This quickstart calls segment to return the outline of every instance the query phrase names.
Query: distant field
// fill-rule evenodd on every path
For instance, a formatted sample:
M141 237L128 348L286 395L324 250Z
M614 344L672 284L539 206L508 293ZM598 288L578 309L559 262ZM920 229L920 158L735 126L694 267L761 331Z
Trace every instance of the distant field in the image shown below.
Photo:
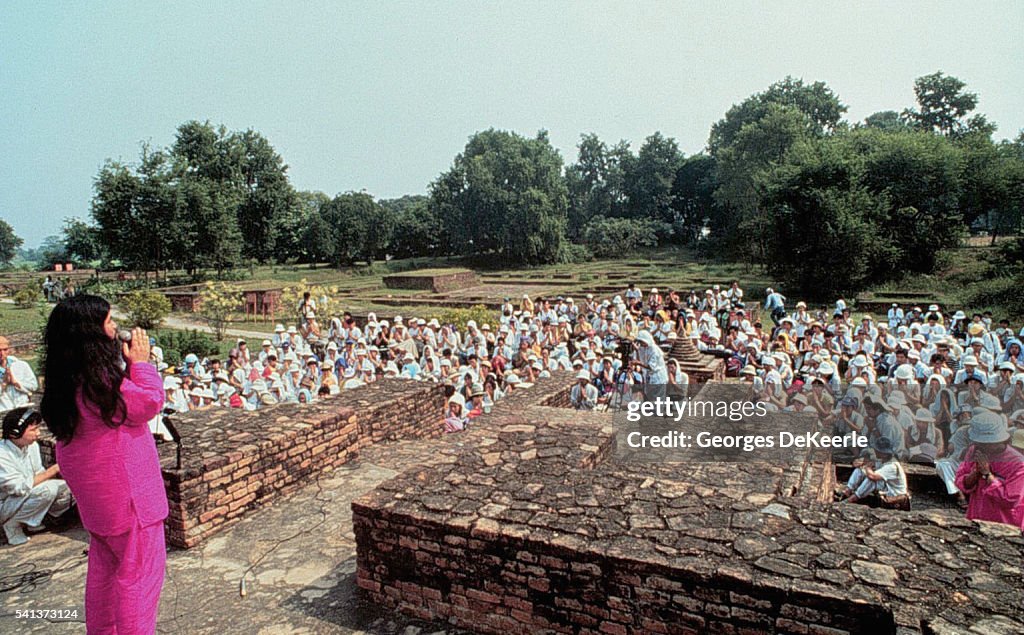
M372 311L381 316L403 315L428 318L454 306L481 304L495 307L507 296L517 304L525 293L533 298L563 295L580 300L589 292L600 298L621 294L632 280L646 293L653 287L701 293L715 284L726 285L737 279L752 302L762 301L765 287L779 284L761 269L745 265L702 261L690 250L683 248L653 249L624 259L606 259L594 262L530 267L471 266L459 258L421 258L378 262L368 266L337 268L326 266L290 265L262 266L238 271L252 275L236 283L241 287L289 287L303 280L310 284L336 288L340 307L360 316ZM945 252L940 271L933 275L914 275L880 285L857 296L877 302L912 297L908 302L931 300L948 307L1000 311L1000 307L965 306L971 287L991 276L990 257L995 251L985 242ZM445 294L425 290L387 289L383 282L384 276L396 273L407 275L435 275L470 270L476 273L479 284ZM16 309L12 304L0 304L0 331L20 331L36 329L39 312ZM246 320L240 313L232 322L233 328L271 332L275 323L294 324L294 307L282 307L282 311L268 320ZM801 298L781 287L793 305ZM831 304L831 298L811 304ZM175 314L187 320L190 314Z
M19 308L12 303L2 302L0 306L0 334L36 331L50 311L50 305L41 304L33 308Z

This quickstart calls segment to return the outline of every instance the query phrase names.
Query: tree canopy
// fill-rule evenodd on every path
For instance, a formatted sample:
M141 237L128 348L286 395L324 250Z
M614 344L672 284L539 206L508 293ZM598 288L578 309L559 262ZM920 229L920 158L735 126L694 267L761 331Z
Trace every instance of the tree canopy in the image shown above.
M555 262L559 257L565 235L568 192L562 173L562 160L543 130L530 140L515 133L491 129L472 135L463 152L456 157L451 169L444 173L432 184L430 205L440 219L445 231L450 251L467 255L493 255L504 262L534 264Z
M467 256L510 265L548 263L584 256L590 250L601 256L668 242L695 245L711 255L761 266L806 294L852 291L908 273L932 272L944 251L957 245L968 231L983 230L995 235L1019 235L1024 229L1024 135L996 143L995 124L976 111L980 100L963 81L939 71L914 80L915 106L877 111L856 124L843 120L847 107L825 82L786 77L732 106L711 127L706 150L687 158L672 137L656 130L634 150L628 141L606 142L591 132L580 136L575 161L566 166L543 130L531 137L493 128L477 132L424 194L379 201L363 191L329 197L321 192L296 192L289 182L288 167L269 141L256 130L231 131L199 120L182 123L168 148L143 147L136 162L106 161L95 178L91 224L68 218L61 237L49 241L45 252L55 257L108 262L135 269L175 268L224 270L251 261L330 263L339 266L394 257ZM9 262L20 243L6 223L0 225L0 262Z
M0 219L0 265L9 265L16 255L23 242L21 238L16 235L12 226L4 220Z

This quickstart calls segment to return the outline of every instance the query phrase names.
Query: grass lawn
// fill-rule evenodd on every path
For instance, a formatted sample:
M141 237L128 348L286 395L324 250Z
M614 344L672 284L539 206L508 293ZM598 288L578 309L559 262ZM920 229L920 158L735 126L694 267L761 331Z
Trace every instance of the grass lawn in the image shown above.
M21 308L11 303L3 302L0 306L0 334L27 332L36 332L49 314L52 306L43 302L32 308Z

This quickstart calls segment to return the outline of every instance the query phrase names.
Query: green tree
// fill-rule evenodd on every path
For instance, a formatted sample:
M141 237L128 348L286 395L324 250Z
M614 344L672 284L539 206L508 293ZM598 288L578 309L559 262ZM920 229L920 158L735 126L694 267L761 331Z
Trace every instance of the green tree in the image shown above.
M672 203L675 213L674 233L684 242L696 242L714 214L716 205L714 198L715 182L715 159L706 154L698 154L685 159L676 172L672 188Z
M977 106L978 98L975 93L965 92L966 83L955 77L945 75L939 72L917 78L913 84L918 108L905 110L902 115L906 121L916 128L945 135L951 135L964 132L970 127L964 118ZM974 121L975 128L986 123L983 119Z
M895 131L907 128L907 123L901 118L900 113L890 110L873 113L864 120L864 126L870 128L874 128L886 131Z
M1006 196L995 210L991 223L993 244L996 236L1024 236L1024 132L1021 132L1014 141L1005 141L999 144L999 152L1004 159L1001 164L1006 184ZM1024 248L1024 239L1018 239L1018 243Z
M379 257L389 242L391 232L389 215L369 194L363 193L349 192L336 197L322 207L320 214L323 221L323 227L328 229L330 249L330 260L334 265L351 264L358 260L370 262Z
M799 141L815 138L818 128L808 115L793 107L773 103L768 105L760 119L745 124L732 140L731 144L712 155L715 160L715 178L717 185L714 195L717 211L712 217L709 227L722 252L748 262L765 263L767 230L770 219L761 202L765 189L764 183L766 175L775 165L783 161L789 148Z
M240 264L242 240L235 213L241 197L237 191L219 186L217 181L194 174L186 173L176 185L176 214L178 219L188 219L183 225L184 232L178 234L182 249L177 259L180 265L194 273L197 268L206 267L214 268L220 273Z
M265 262L275 254L276 231L281 223L279 217L287 215L296 205L295 195L287 178L287 167L266 138L256 131L230 132L223 126L215 127L208 122L188 121L179 126L175 142L170 152L176 163L176 177L194 187L195 180L208 181L210 196L214 198L213 209L232 213L241 237L240 256ZM213 253L211 249L201 248L205 259L224 262L225 258ZM185 230L197 236L203 231L195 226L194 217L182 219L191 226ZM231 225L227 220L218 218L219 226L227 230Z
M76 218L66 218L62 231L65 250L69 258L76 261L86 263L105 258L105 252L98 228L86 222Z
M303 228L302 243L303 252L310 263L314 264L320 262L332 261L335 247L332 228L318 211L317 213L311 217Z
M318 261L306 247L306 232L310 224L318 221L320 208L331 199L321 191L297 191L292 205L282 213L275 216L275 231L274 258L277 262L285 262L293 259L302 262L314 262ZM314 250L322 259L324 250Z
M172 307L169 299L161 293L154 291L138 290L129 293L119 302L120 306L128 313L128 317L131 324L145 329L157 329L163 320L171 311Z
M444 230L440 220L430 205L428 197L420 195L408 195L400 198L380 201L381 206L393 216L395 224L393 235L388 250L395 258L406 258L420 256L435 256L440 255L441 246L446 243L442 234Z
M667 231L660 222L649 219L611 218L598 216L589 221L583 232L582 241L597 257L608 257L630 255L638 249L657 245L659 235Z
M624 165L632 158L627 141L622 141L610 148L594 134L583 134L578 145L578 159L576 163L567 167L565 173L568 197L567 231L569 238L574 240L580 237L584 227L590 219L600 216L622 216L625 200L625 184Z
M19 248L23 245L23 240L15 234L13 227L5 221L0 218L0 264L7 266L15 257Z
M295 204L295 195L287 177L287 166L266 138L251 129L234 136L242 151L242 160L240 170L246 196L238 209L238 222L244 240L243 256L265 262L273 255L276 236L277 218L287 213Z
M494 256L506 263L538 264L557 261L564 241L567 211L567 190L562 174L562 161L543 130L532 140L513 133L491 129L474 135L454 161L452 168L431 185L431 206L441 219L449 241L448 247L458 253Z
M767 114L772 105L792 107L806 115L810 121L810 127L816 134L823 134L835 130L847 108L824 82L804 83L802 79L787 77L781 81L771 85L766 91L753 95L737 105L732 106L726 113L723 119L715 123L712 127L708 147L712 155L733 144L736 137L745 126L761 119Z
M857 291L875 279L899 270L900 247L882 230L880 221L887 213L885 198L876 196L860 183L860 165L853 157L854 149L840 142L814 139L802 141L795 146L785 162L766 175L764 206L770 211L769 240L766 244L768 269L777 277L807 296L823 299Z
M670 226L675 221L672 188L676 174L684 159L675 140L664 136L658 131L647 138L635 157L630 157L625 166L626 215L631 218L653 220Z
M142 247L135 238L137 229L136 202L141 186L141 179L126 166L116 162L108 161L100 170L94 184L94 196L91 208L91 214L97 226L101 241L106 247L112 259L120 260L125 267L134 268L141 264L143 269Z
M39 264L46 269L52 269L54 265L59 263L64 264L69 258L66 249L65 243L61 236L57 235L46 236L43 241L39 249Z
M960 208L962 156L957 147L947 139L928 132L909 131L889 134L864 129L848 135L847 140L860 150L864 162L863 185L875 196L885 196L889 211L879 222L889 237L898 241L902 249L900 267L904 272L929 273L934 269L936 256L940 250L957 246L964 235L963 215Z

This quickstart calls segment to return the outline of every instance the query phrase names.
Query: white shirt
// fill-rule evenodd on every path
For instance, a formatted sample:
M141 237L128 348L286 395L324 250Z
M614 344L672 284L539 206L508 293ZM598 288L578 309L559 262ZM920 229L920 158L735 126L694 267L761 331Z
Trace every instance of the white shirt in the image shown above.
M38 382L31 368L26 362L19 360L13 356L7 356L7 366L14 377L21 385L20 390L12 385L7 384L4 380L6 369L0 369L0 411L10 410L28 404L30 394L38 389Z
M23 497L28 495L33 487L35 475L45 470L42 465L38 443L33 443L24 449L20 448L9 439L0 440L0 502L9 497Z

